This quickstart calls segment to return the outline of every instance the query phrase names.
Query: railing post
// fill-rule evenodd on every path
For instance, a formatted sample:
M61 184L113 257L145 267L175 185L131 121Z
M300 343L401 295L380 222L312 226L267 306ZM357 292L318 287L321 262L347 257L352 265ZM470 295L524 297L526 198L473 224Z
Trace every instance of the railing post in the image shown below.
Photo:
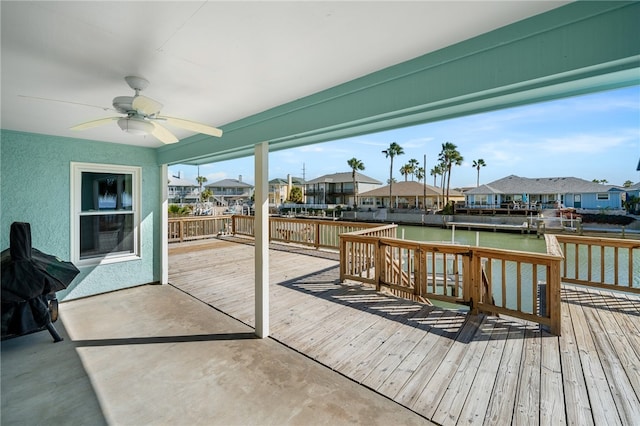
M549 296L547 300L547 312L549 312L550 324L550 333L557 336L561 336L561 291L560 268L560 259L556 260L553 260L549 268L548 287Z
M314 244L315 248L318 249L319 249L320 245L320 222L316 222L315 225Z
M339 250L340 260L339 264L340 278L339 276L340 284L344 282L346 272L347 252L346 247L347 243L343 237L339 237Z
M467 302L471 302L470 311L471 315L478 315L479 312L478 305L481 301L481 287L479 283L480 270L481 266L480 257L474 253L473 249L471 249L468 256L463 256L463 299Z
M181 218L179 224L180 233L179 231L180 237L180 242L184 242L185 226L186 221L185 220Z
M385 260L382 251L381 242L379 238L377 238L375 246L375 266L376 286L376 290L379 291L381 290L382 276L385 267L384 264Z

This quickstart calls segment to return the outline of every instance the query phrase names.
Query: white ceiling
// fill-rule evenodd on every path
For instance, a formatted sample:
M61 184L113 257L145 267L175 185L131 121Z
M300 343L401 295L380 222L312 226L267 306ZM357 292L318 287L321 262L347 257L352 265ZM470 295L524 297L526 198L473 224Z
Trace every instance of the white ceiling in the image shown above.
M77 132L68 130L72 125L117 114L109 110L113 97L134 95L123 79L128 75L142 76L152 83L143 94L164 103L162 114L204 122L217 127L370 73L563 5L569 1L412 1L408 2L266 1L251 2L235 1L56 2L1 1L1 127L5 129L155 147L162 145L153 138L129 135L121 131L115 122L103 127ZM180 139L194 133L171 128Z

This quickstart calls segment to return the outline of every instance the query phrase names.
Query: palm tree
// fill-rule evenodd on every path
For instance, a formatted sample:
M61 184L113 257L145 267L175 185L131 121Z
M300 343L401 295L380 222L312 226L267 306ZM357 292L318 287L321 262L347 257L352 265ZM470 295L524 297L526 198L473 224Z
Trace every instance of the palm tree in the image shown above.
M442 149L439 155L439 160L443 163L444 167L444 171L447 178L446 193L445 206L448 206L449 202L450 180L451 173L453 165L461 165L463 161L463 157L457 150L457 146L451 142L447 142L442 144Z
M405 164L400 168L400 172L403 177L404 175L404 179L406 183L409 175L412 174L412 168L409 164Z
M201 198L203 194L202 187L205 182L207 182L207 178L203 176L198 175L196 178L196 180L199 184L199 189L200 199L203 203L205 200Z
M430 171L430 175L433 176L434 180L434 182L433 186L436 187L437 185L437 181L436 183L437 176L441 175L442 173L442 169L440 165L435 165Z
M425 171L424 167L417 167L414 172L416 178L420 183L425 177Z
M362 161L357 159L354 157L347 161L347 162L352 171L352 177L354 192L354 208L357 208L358 203L357 202L357 196L358 192L356 178L356 171L360 170L361 171L365 169L365 167Z
M201 191L202 193L202 188L203 184L207 182L207 178L203 176L197 176L196 180L199 184L200 193Z
M395 156L404 154L404 151L401 146L396 143L397 142L392 142L387 149L382 151L386 158L390 158L390 166L389 189L389 206L391 209L392 203L392 188L394 179L393 178L393 160Z
M473 160L473 167L476 168L477 172L477 187L479 187L479 179L480 169L481 167L485 167L486 165L485 161L483 159Z
M414 178L416 171L419 166L419 163L417 159L413 159L413 158L409 160L407 164L408 165L410 169L410 173L412 176L412 180L413 182Z

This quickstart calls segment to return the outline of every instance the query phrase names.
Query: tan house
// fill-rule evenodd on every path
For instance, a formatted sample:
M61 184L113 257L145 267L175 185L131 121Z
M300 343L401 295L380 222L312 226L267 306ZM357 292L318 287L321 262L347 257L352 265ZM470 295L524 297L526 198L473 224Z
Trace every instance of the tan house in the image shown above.
M397 182L392 185L392 199L394 208L407 209L421 209L425 208L433 209L443 205L445 197L441 188L415 181L406 181L404 182ZM387 185L376 189L359 194L359 208L363 209L389 206L389 185ZM464 201L464 194L452 188L449 192L449 200L454 202Z

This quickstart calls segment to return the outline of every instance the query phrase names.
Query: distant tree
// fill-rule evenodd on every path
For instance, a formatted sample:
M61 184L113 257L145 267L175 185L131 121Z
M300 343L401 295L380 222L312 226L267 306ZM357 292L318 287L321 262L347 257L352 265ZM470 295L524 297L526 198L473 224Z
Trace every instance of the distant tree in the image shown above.
M416 171L419 166L419 163L417 159L416 159L413 158L409 160L407 164L408 165L410 170L410 174L412 175L412 180L413 182Z
M425 171L424 167L417 167L415 170L415 176L419 183L420 182L425 178Z
M408 177L411 173L412 175L412 167L408 164L404 164L400 169L400 173L403 177L404 175L404 179L405 183L408 179Z
M347 161L348 164L352 171L352 179L354 191L354 208L357 208L358 203L357 200L358 191L356 177L356 173L359 169L360 171L365 170L364 163L360 160L359 160L354 157Z
M442 164L438 164L431 169L430 173L431 177L432 175L434 179L433 187L437 187L437 183L436 181L438 176L443 176L443 166ZM438 198L437 203L439 209L439 202L440 204L439 197ZM442 185L442 178L441 180L441 187Z
M435 165L430 171L430 175L433 176L434 180L433 186L435 187L437 186L437 182L436 181L438 176L442 174L442 170L440 166L441 165Z
M397 183L397 182L396 178L390 178L392 179L387 179L386 183L389 184L393 183Z
M389 189L389 207L392 208L392 188L394 180L393 177L393 161L394 157L400 155L404 154L404 151L400 145L393 141L387 149L382 151L386 158L390 158L390 166Z
M604 184L608 183L608 180L604 179L593 179L592 182L597 183Z
M200 193L200 200L201 202L205 202L209 200L213 195L213 193L210 189L206 189Z
M486 165L485 161L483 159L473 160L473 167L476 168L477 172L477 188L479 185L479 181L480 169L481 167L485 167Z
M289 196L287 201L293 203L301 203L303 200L303 195L302 191L300 187L295 187L294 185L289 192Z
M446 191L445 206L448 206L449 202L450 182L450 178L452 170L452 165L461 165L463 161L463 157L458 151L456 145L450 142L446 142L442 144L442 149L438 157L441 162L444 166L444 172L446 176Z
M200 192L202 192L202 188L203 184L207 182L207 178L203 176L198 176L197 175L196 180L199 184L199 188Z
M628 180L623 183L623 187L628 188L632 186L633 184L633 182L629 180Z

